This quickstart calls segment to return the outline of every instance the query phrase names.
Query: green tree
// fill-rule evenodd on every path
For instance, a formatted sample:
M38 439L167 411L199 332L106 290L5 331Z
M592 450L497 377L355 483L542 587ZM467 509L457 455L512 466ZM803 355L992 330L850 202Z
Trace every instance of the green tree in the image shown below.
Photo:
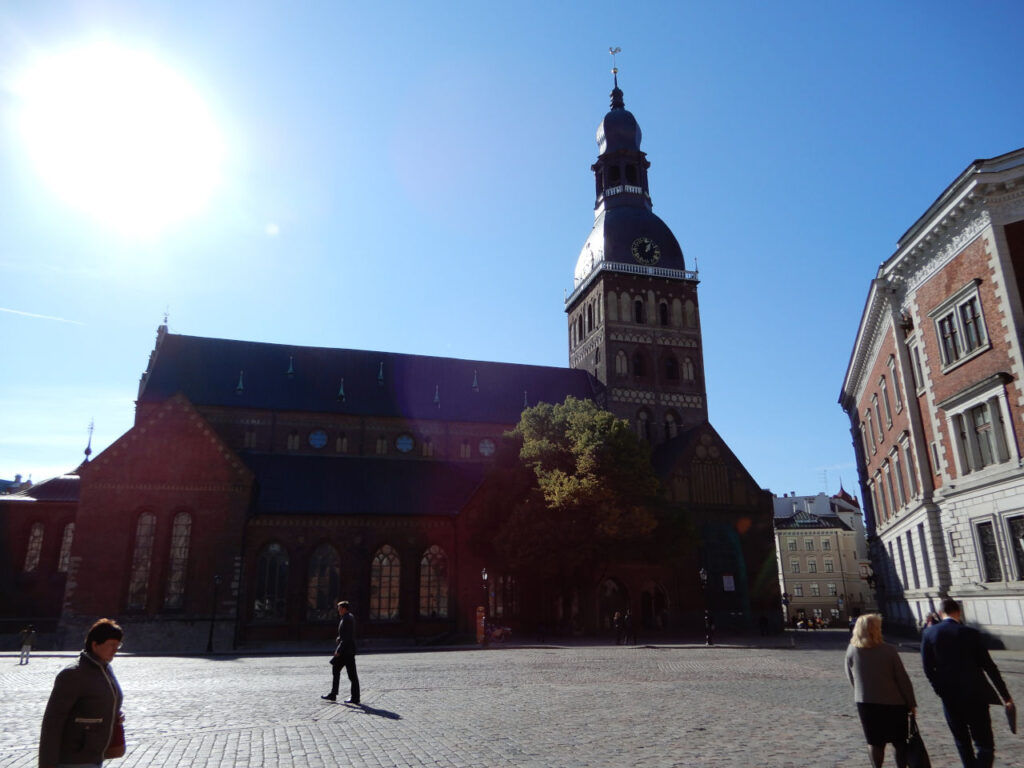
M657 524L660 485L651 467L649 446L637 438L627 423L588 401L569 398L559 405L540 404L524 411L516 428L505 436L507 440L484 498L493 550L512 569L540 578L557 578L563 586L581 585L600 578L610 558L625 556L651 534Z

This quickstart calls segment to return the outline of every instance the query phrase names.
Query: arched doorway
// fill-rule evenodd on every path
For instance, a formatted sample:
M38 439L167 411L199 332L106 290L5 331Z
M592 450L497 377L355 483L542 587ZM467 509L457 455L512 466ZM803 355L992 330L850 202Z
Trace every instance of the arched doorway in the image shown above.
M623 614L628 610L629 606L628 592L622 584L613 578L606 578L599 587L598 598L598 625L601 630L610 630L613 626L613 617L616 612Z
M668 628L668 596L666 590L659 584L652 582L646 582L641 597L641 625L647 630L661 631Z

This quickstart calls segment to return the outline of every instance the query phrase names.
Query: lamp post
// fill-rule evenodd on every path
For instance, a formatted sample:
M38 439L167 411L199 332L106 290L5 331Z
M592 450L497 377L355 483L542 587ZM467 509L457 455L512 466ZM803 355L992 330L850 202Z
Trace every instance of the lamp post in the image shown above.
M213 639L217 602L218 588L221 582L221 577L219 574L213 576L213 596L209 632L206 653L213 654Z
M488 620L489 595L488 588L488 577L487 568L482 568L481 575L483 596L482 609L482 644L485 648L489 645Z
M708 583L708 571L702 566L698 573L701 585L704 605L704 614L705 636L706 645L709 646L713 645L713 641L714 623L709 606L707 589Z

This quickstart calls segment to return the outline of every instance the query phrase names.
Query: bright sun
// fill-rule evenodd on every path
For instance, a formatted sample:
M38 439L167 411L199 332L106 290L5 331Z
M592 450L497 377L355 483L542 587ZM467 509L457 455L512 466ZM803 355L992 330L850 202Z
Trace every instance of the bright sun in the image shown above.
M219 131L201 98L183 78L147 54L104 43L41 58L18 84L22 135L36 168L54 192L70 204L89 213L104 224L130 235L154 235L204 208L220 179L224 147Z

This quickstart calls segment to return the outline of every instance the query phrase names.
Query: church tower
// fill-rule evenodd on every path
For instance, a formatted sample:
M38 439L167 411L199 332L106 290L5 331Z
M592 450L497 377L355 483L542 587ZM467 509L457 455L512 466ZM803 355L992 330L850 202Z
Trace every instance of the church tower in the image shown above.
M616 69L610 109L597 128L598 160L592 167L596 184L595 224L579 255L575 270L573 291L564 304L568 317L570 367L588 370L606 386L607 408L618 416L629 420L640 436L656 444L708 419L697 292L698 274L685 268L683 253L670 228L652 210L646 154L640 150L641 130L634 116L624 108L623 92L618 87Z

